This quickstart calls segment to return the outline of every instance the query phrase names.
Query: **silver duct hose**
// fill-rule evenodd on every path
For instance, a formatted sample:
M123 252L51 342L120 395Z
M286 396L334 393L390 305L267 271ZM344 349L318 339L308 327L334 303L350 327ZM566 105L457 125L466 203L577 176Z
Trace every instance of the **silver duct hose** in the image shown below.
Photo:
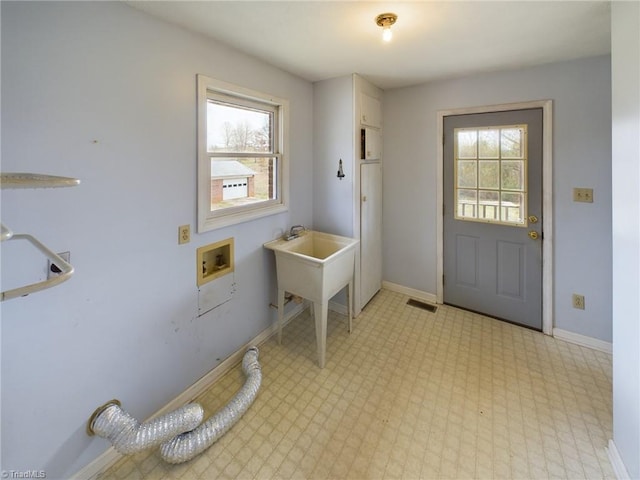
M166 462L175 464L188 461L208 448L225 434L246 412L254 400L260 387L262 378L261 369L258 359L258 351L257 347L251 347L245 354L242 364L242 369L247 378L244 384L228 404L196 429L179 435L162 445L160 451L161 456Z
M204 414L202 407L195 403L184 406L156 419L141 424L134 418L122 409L118 400L112 400L96 410L90 419L87 428L89 435L96 435L110 440L116 450L123 454L132 454L161 444L161 455L164 460L174 464L188 461L208 448L226 433L246 412L255 399L261 383L262 376L257 347L250 347L243 357L242 368L247 378L245 383L227 405L201 425Z
M89 431L94 434L110 440L116 450L123 454L132 454L161 444L181 433L188 431L198 426L202 421L204 414L202 407L198 404L189 404L170 413L153 420L141 424L129 414L122 409L118 401L111 401L101 408L99 414L94 416L90 422Z

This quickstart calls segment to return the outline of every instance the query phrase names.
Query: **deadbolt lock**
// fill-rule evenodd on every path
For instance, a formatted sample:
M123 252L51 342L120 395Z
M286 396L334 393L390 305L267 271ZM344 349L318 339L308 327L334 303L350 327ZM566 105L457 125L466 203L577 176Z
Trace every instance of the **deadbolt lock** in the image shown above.
M534 215L532 215L528 217L528 219L529 223L534 224L538 222L538 217Z
M529 230L528 235L531 239L535 240L539 238L539 236L538 232L534 231L530 231Z

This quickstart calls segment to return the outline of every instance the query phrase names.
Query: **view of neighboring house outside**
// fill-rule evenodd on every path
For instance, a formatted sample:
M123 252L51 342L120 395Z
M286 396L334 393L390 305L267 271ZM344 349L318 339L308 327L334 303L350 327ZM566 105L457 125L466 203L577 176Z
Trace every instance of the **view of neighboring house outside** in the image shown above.
M255 172L238 161L233 160L219 161L211 161L211 198L212 204L218 204L223 201L244 198L250 198L255 196Z

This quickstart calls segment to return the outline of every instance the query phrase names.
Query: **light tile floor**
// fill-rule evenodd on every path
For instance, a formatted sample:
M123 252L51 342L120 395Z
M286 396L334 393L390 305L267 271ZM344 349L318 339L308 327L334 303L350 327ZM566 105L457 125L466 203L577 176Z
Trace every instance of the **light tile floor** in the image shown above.
M284 328L282 346L272 337L259 348L264 381L256 400L247 413L222 439L192 461L174 467L163 462L155 449L125 458L99 477L103 480L128 479L265 479L276 478L311 479L544 479L615 478L604 447L612 436L612 402L611 355L570 344L530 330L443 305L434 313L406 305L407 296L382 290L354 321L353 333L347 334L345 317L331 312L329 319L326 368L317 368L313 320L305 312ZM238 365L198 399L208 416L226 404L245 381Z

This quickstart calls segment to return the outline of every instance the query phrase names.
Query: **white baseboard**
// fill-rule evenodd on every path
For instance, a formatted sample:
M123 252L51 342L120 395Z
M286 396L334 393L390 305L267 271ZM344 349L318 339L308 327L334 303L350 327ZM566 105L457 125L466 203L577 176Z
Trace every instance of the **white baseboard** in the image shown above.
M205 391L221 377L241 362L246 350L251 346L261 344L277 332L277 324L274 323L250 341L239 348L232 354L179 395L159 410L149 417L146 421L168 413L189 403ZM110 446L105 452L85 467L72 476L72 480L91 480L115 464L123 456ZM285 324L301 313L308 307L308 302L294 306L284 319Z
M71 480L83 480L92 479L112 466L122 457L113 447L109 447L107 450L89 464L79 471L74 474L71 478Z
M407 287L397 284L391 282L383 281L382 283L382 287L388 290L404 294L413 298L424 301L430 303L437 304L437 296L434 294Z
M328 305L328 309L335 312L346 316L348 312L347 306L339 303L338 302L330 301Z
M603 341L595 338L556 328L553 328L553 337L575 344L611 354L612 352L612 343Z
M607 450L608 456L613 469L617 479L620 480L630 480L630 476L620 456L616 446L612 438L609 442Z

